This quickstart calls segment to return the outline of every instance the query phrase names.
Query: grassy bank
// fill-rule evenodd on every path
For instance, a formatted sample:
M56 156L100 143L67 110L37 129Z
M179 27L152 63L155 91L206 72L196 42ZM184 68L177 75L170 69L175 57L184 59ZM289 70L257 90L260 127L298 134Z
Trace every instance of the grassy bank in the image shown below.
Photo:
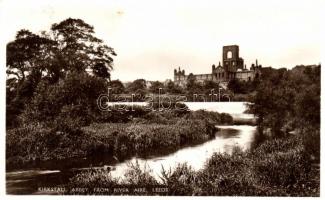
M93 155L106 154L121 157L132 154L143 154L150 152L165 150L173 151L183 146L205 142L214 136L216 130L215 124L231 124L233 121L231 116L227 114L203 111L187 112L172 111L156 112L151 112L143 111L137 108L137 112L130 116L122 112L113 118L108 118L115 123L109 121L97 123L93 123L89 126L80 128L68 123L64 125L60 124L60 129L48 127L40 124L31 124L17 128L8 130L6 138L6 160L7 168L24 168L26 163L37 163L48 160L57 160L75 157L85 157ZM108 111L107 115L111 115Z
M152 185L159 185L167 187L168 191L167 195L212 195L235 196L319 196L319 173L311 168L311 164L300 138L296 136L292 137L272 140L263 143L255 149L249 152L243 152L237 149L232 155L222 154L214 154L207 162L204 168L199 171L195 171L185 164L180 165L176 168L170 171L162 171L162 176L160 180L155 179L148 170L142 169L136 164L131 166L123 178L118 180L111 177L109 172L104 170L90 170L79 174L72 178L67 186L68 188L77 187L84 187L89 188L88 194L96 194L91 189L95 187L106 187L110 188L124 186L130 187L134 186L138 187ZM141 195L152 193L149 191ZM137 194L135 191L130 194ZM74 193L70 191L69 194Z

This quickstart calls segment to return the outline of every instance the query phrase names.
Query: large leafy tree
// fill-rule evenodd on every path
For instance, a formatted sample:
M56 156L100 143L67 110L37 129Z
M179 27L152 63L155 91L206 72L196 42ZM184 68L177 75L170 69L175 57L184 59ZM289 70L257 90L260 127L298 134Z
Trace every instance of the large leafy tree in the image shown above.
M15 40L7 43L7 125L11 126L20 114L25 111L25 115L39 113L46 113L46 106L41 106L42 102L40 99L46 99L45 103L49 103L54 102L50 99L51 95L43 91L52 91L54 87L62 89L63 85L70 84L72 80L77 80L67 93L58 92L62 102L58 102L55 106L59 106L55 111L51 112L54 118L55 113L60 113L62 109L71 106L75 108L82 105L93 105L96 100L97 96L87 92L86 88L79 90L72 89L80 86L85 81L84 87L92 88L92 90L102 91L102 89L110 78L110 72L113 67L113 59L112 57L116 55L113 48L106 46L103 41L95 36L93 27L80 19L73 19L69 18L57 24L53 24L50 31L46 32L44 31L40 34L36 34L24 29L17 32ZM76 97L74 101L66 101L71 97ZM87 110L95 109L94 105ZM43 116L37 120L45 119ZM27 104L28 111L25 109Z
M84 71L91 72L96 76L109 79L110 77L110 70L113 69L113 58L116 54L114 50L103 43L103 41L94 35L94 28L80 19L75 19L69 18L57 24L53 24L50 32L37 35L25 29L18 31L15 40L7 44L7 74L10 78L15 77L19 81L25 81L27 77L32 74L39 76L37 77L45 76L55 82L60 78L64 77L67 72L72 71L76 71L80 72Z
M8 43L7 46L7 95L7 125L9 126L17 124L16 116L20 114L23 109L25 104L28 103L33 94L38 83L42 77L51 75L51 73L47 73L51 62L50 61L53 57L53 51L56 45L55 41L48 38L43 35L34 34L27 30L23 29L18 32L14 41Z
M105 81L102 80L102 78L90 76L89 74L85 73L72 72L72 73L67 74L66 79L55 84L49 85L47 81L41 81L37 88L35 95L28 105L23 117L26 121L39 121L52 122L58 118L62 121L72 118L75 119L80 118L79 125L83 125L87 123L94 113L98 111L96 102L96 98L101 94L105 93L107 85Z
M49 64L49 60L53 55L53 51L56 45L56 42L48 38L34 34L27 30L23 29L18 32L15 40L7 44L7 74L15 77L19 81L25 81L26 77L34 73L40 76L42 72L48 69Z
M54 36L54 40L58 43L58 48L60 51L59 59L64 70L74 71L83 71L87 70L91 71L96 75L100 77L106 78L110 78L110 74L109 72L113 67L113 60L112 56L116 55L115 51L110 47L104 44L102 40L98 38L94 35L94 28L80 19L75 19L69 18L57 24L53 24L51 30Z
M294 128L305 129L315 128L319 127L320 121L320 66L315 68L307 67L299 67L288 71L284 69L268 69L268 74L264 76L258 86L256 95L254 96L251 108L253 112L258 118L258 125L263 129L270 128L274 136L279 136L289 130L293 130Z

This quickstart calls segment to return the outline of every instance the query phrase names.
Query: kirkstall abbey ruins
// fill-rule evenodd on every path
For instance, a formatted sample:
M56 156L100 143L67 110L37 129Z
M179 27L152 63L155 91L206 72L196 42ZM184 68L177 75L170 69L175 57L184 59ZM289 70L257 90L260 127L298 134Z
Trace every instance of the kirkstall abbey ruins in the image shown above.
M188 78L191 76L198 82L202 83L205 81L209 80L220 83L229 81L236 78L236 79L246 81L250 81L257 78L261 75L261 70L262 66L258 64L257 59L255 64L252 64L249 70L247 69L243 59L239 55L239 45L232 45L228 46L223 46L223 61L222 66L219 61L218 66L212 65L212 74L199 74L195 75L191 74L187 75L185 74L185 70L177 69L174 70L174 83L181 86L185 86Z

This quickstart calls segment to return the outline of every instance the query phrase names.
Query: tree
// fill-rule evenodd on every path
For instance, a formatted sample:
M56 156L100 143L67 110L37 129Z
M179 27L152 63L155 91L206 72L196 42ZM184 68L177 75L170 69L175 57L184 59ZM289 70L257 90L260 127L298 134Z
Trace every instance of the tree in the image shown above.
M111 88L111 93L114 94L121 94L125 92L125 88L123 84L120 80L114 80L108 83L108 87Z
M191 72L188 76L187 80L186 85L187 90L191 90L195 89L197 85L195 76L194 76Z
M205 91L205 94L210 94L213 89L217 92L219 88L219 84L215 82L210 80L205 80L207 81L204 81L203 87Z
M180 86L176 85L175 84L173 81L168 81L167 85L166 86L166 92L173 94L184 94L184 92Z
M22 30L18 31L15 40L7 44L7 94L10 95L7 102L7 120L15 121L25 108L24 114L31 113L30 117L35 116L34 118L40 121L51 120L64 111L68 117L70 111L75 113L75 109L95 111L94 103L98 97L96 92L103 91L98 88L107 87L107 81L110 77L110 71L113 67L113 61L112 56L116 55L113 49L104 44L103 41L94 36L94 28L83 21L79 19L73 19L69 18L57 24L53 24L51 30L47 33L43 31L41 34L35 34L27 30ZM42 100L46 103L55 104L52 109L45 105L42 105ZM70 84L71 90L66 86ZM28 111L26 111L26 105L28 105ZM94 91L90 93L89 88ZM28 118L27 114L24 118ZM68 94L61 94L65 92Z
M294 96L295 91L290 88L287 82L283 80L279 80L275 81L276 77L272 77L273 81L264 81L258 86L257 93L254 98L253 101L254 104L252 105L254 113L258 118L258 126L265 128L271 128L272 133L276 137L280 136L284 134L283 127L290 119L290 118Z
M153 93L159 93L159 89L162 88L163 89L164 88L164 84L158 81L154 81L154 83L153 81L150 87L149 86L149 91Z
M65 119L73 119L74 118L79 121L80 125L86 125L93 116L94 115L99 112L98 106L96 101L99 95L105 93L107 88L107 83L102 78L91 76L84 72L82 73L75 72L68 74L65 80L51 85L48 81L44 80L39 84L36 91L23 116L23 120L26 122L36 121L37 122L52 122L59 119L63 123Z
M41 36L34 34L27 30L23 29L18 32L14 41L7 43L7 61L6 65L7 71L7 94L11 98L7 98L7 125L10 127L18 123L17 116L21 113L24 108L24 105L29 102L40 80L45 77L50 77L50 73L46 73L48 70L56 44L53 40L47 38L42 35Z
M136 80L129 84L127 88L127 91L130 93L134 93L139 90L146 90L146 80L142 79L136 79Z
M247 87L246 89L247 85L246 86L245 82L243 82L237 79L233 79L229 81L227 86L229 90L230 89L233 93L237 94L238 93L246 93Z
M288 71L284 69L273 70L269 70L269 77L264 77L259 84L256 95L254 96L253 103L251 106L253 112L258 118L258 126L264 128L270 128L275 137L281 135L289 129L299 128L300 130L305 129L315 129L312 127L318 127L320 123L320 71L318 67L313 70L305 69L301 68Z
M192 96L194 94L202 94L203 89L202 84L198 83L195 76L191 73L191 75L190 73L187 79L186 88L187 91L186 91L189 96Z
M15 40L7 44L7 75L12 75L16 77L19 82L24 81L28 75L33 73L41 75L43 71L45 71L49 64L49 60L52 56L52 50L56 47L56 42L50 39L34 34L27 30L23 29L17 32Z
M133 98L133 100L138 101L143 101L145 96L147 92L146 85L146 80L142 79L137 79L131 83L127 86L127 92L130 94L134 95Z
M61 53L58 59L60 60L61 64L65 70L74 70L79 71L92 70L94 74L100 77L106 78L110 78L110 74L109 72L113 67L113 60L112 56L116 56L114 49L104 44L102 40L94 36L94 28L80 19L75 19L69 18L57 24L53 24L51 28L54 36L54 40L58 43L58 47Z
M110 74L106 66L102 63L97 63L93 66L92 70L93 68L93 72L96 76L109 79L110 82Z

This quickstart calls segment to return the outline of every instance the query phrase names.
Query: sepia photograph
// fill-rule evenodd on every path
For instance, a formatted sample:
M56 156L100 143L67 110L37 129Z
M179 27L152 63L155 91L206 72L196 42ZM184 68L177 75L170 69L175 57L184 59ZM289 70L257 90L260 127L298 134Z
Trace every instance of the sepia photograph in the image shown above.
M321 125L321 13L322 1L256 0L238 1L230 0L176 0L172 1L144 0L87 0L83 1L71 0L0 0L1 24L1 36L5 69L3 78L4 102L4 120L3 135L5 155L3 159L5 196L39 195L73 196L167 196L320 197Z

